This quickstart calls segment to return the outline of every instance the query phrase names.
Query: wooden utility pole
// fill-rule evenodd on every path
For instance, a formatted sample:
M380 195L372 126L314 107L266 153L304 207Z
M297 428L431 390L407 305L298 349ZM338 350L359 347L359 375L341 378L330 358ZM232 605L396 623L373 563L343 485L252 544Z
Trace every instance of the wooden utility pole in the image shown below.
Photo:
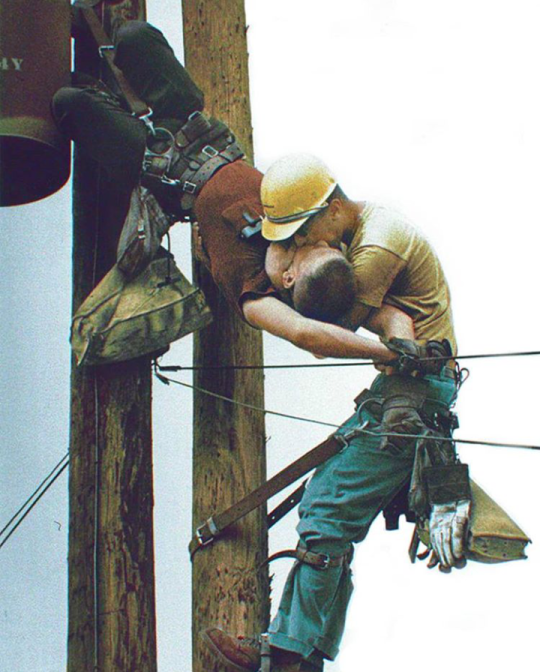
M68 672L156 672L156 653L152 509L151 376L149 358L141 359L121 364L72 370L69 498L70 502ZM115 245L129 194L119 193L92 161L76 150L74 172L73 307L74 311L115 261ZM145 18L145 0L125 0L113 4L101 3L96 8L108 31L118 21ZM99 77L100 64L92 40L83 36L76 39L76 69Z
M201 643L199 632L209 625L220 625L232 633L251 634L264 631L268 624L269 602L268 571L256 569L267 556L267 536L265 512L261 509L252 513L225 538L197 553L193 565L193 672L209 672L224 669ZM264 413L250 410L195 392L194 421L193 524L194 528L215 512L224 509L266 479ZM205 93L207 113L228 123L252 161L253 156L249 92L245 11L243 0L183 0L184 39L187 69ZM229 308L205 269L196 264L195 274L215 317L213 324L195 335L195 365L200 366L243 364L262 364L262 334L247 326ZM260 407L264 406L263 371L213 370L198 370L195 379L198 387Z

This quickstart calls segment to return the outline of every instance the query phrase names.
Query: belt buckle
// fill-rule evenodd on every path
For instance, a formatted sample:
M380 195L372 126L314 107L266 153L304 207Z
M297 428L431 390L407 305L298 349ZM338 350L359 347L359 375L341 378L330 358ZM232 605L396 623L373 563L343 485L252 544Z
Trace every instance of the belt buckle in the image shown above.
M206 145L201 151L202 151L202 153L211 158L216 157L219 153L219 151L214 148L214 147L210 145Z
M326 554L319 554L319 558L321 559L322 563L322 565L318 568L322 570L326 570L329 568L331 560L330 556Z
M189 194L193 194L196 192L197 186L196 184L188 181L184 181L183 191Z

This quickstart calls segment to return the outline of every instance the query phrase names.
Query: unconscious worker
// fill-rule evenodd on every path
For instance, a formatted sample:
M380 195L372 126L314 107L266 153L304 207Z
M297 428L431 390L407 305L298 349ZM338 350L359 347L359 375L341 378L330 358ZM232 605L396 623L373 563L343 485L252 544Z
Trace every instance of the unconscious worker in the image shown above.
M353 544L363 541L374 519L404 487L408 487L408 504L419 519L427 522L432 550L429 565L445 572L465 565L464 544L471 499L467 466L459 462L449 438L456 421L450 409L455 402L461 380L453 359L437 372L389 371L379 374L371 386L356 398L357 410L337 431L347 447L316 469L299 506L298 544L293 556L296 561L290 572L279 606L265 639L270 645L271 670L317 672L325 659L335 660L344 628L347 607L352 590L350 572ZM356 303L345 319L353 330L361 326L386 302L412 318L415 336L447 343L448 354L457 355L448 287L439 261L426 239L401 214L375 204L349 200L322 161L308 155L290 155L271 165L262 182L262 200L265 213L261 232L272 243L267 256L267 270L275 287L291 289L296 308L325 320L325 304L317 299L319 292L295 292L306 244L343 252L353 265L358 286ZM212 626L203 633L206 641L217 655L235 669L255 671L261 666L261 641L238 638Z

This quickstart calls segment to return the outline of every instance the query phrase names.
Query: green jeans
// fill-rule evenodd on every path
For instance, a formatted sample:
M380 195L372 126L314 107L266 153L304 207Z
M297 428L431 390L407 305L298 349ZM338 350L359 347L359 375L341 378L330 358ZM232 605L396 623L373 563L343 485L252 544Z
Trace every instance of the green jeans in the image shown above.
M366 536L373 521L409 479L414 461L415 440L398 454L380 450L380 424L369 411L369 405L360 405L355 414L342 425L336 434L344 436L353 429L368 423L365 428L376 435L359 434L347 440L347 446L315 471L302 500L299 511L300 521L297 528L301 544L314 552L337 557L352 551L352 544L362 541ZM270 643L274 646L301 654L304 658L322 666L322 658L335 659L345 624L346 611L353 588L348 563L322 570L301 562L295 562L288 577L277 614L269 627ZM452 370L446 368L440 376L427 376L421 379L408 377L378 375L369 391L383 399L407 390L423 397L428 408L431 401L440 408L441 403L447 408L455 401L456 387Z

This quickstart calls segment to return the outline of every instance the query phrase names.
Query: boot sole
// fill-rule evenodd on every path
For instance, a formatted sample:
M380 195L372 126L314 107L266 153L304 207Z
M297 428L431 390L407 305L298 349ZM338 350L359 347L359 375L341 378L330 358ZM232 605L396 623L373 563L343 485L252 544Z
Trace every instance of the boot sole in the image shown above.
M233 669L237 672L255 672L254 669L237 665L225 656L205 631L203 631L199 634L206 644L219 659L229 667Z

